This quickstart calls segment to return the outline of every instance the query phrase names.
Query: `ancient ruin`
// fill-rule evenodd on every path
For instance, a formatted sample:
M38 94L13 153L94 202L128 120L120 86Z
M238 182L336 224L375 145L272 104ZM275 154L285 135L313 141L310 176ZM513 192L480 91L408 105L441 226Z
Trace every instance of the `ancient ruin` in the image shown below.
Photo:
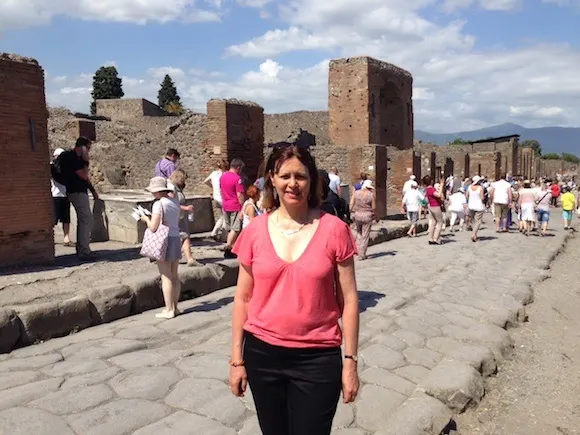
M0 148L2 155L0 166L5 181L0 193L0 264L30 264L50 262L54 259L53 212L50 191L49 152L47 129L48 115L45 102L44 71L35 60L14 55L0 54Z

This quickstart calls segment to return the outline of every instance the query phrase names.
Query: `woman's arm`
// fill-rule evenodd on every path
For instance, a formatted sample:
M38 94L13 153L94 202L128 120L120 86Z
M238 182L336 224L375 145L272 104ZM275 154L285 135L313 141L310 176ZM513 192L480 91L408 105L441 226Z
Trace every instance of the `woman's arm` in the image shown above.
M356 211L354 210L355 196L358 191L354 191L352 196L351 196L349 204L349 208L351 212L352 212Z
M359 303L358 294L355 276L354 262L354 258L352 257L347 260L337 264L337 296L342 312L342 318L344 342L345 346L345 355L358 355L359 327ZM352 402L356 397L359 387L357 364L354 360L345 358L343 362L343 373L342 377L343 391L343 401L346 403Z
M149 230L153 232L156 232L159 227L161 223L161 214L157 213L153 213L151 217L145 215L141 217L141 220L146 223Z
M248 217L250 221L256 216L256 211L253 205L251 204L247 204L245 209L244 211L245 213Z
M240 265L236 290L234 298L232 321L232 343L231 358L233 362L239 362L243 360L243 326L247 319L248 306L252 295L253 287L253 278L251 266Z

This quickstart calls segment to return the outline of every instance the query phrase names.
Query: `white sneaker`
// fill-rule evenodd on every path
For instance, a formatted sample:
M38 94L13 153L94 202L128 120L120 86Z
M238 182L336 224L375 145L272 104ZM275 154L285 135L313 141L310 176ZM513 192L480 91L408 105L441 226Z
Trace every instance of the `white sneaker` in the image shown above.
M165 319L173 319L175 316L175 312L173 311L163 311L161 312L156 314L155 316L156 318Z

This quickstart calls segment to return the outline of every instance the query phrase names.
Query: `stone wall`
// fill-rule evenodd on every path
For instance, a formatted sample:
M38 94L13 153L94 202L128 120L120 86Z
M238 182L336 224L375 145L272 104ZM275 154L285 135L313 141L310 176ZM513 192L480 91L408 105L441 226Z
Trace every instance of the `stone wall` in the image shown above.
M332 60L329 66L329 135L332 142L337 145L362 145L371 143L392 146L402 150L412 148L413 140L412 88L412 77L410 73L393 65L367 57L356 57L344 59Z
M520 163L518 173L518 175L530 180L536 178L537 174L538 167L538 163L539 159L532 148L529 148L520 148L518 152L518 158Z
M497 180L501 175L501 162L502 156L500 152L496 151L487 151L481 152L471 153L469 158L470 162L470 172L471 176L478 175L486 177L490 179Z
M387 204L389 208L400 208L401 203L403 196L402 190L404 183L408 180L411 175L415 175L419 183L421 176L428 175L431 170L423 174L422 161L423 157L421 153L413 150L399 150L393 147L387 147L387 154L390 159L389 166L389 170L387 176ZM429 162L431 162L431 156L429 156Z
M121 99L96 100L96 110L98 116L103 116L115 120L119 120L143 117L144 116L152 117L169 116L173 116L150 101L140 98L133 99L123 98Z
M236 100L211 99L207 104L207 118L208 138L207 147L216 158L230 161L235 158L241 159L245 165L244 173L251 183L256 179L259 167L263 159L264 137L264 119L263 108L255 103Z
M0 160L0 173L4 174L6 183L0 191L0 265L19 264L35 264L48 263L54 260L53 211L50 187L49 151L47 125L48 114L46 107L44 81L44 72L35 60L7 54L0 53L0 149L2 156Z
M65 127L65 132L70 139L73 144L78 137L83 136L92 141L96 141L96 129L95 122L87 120L79 119L76 119L69 121Z

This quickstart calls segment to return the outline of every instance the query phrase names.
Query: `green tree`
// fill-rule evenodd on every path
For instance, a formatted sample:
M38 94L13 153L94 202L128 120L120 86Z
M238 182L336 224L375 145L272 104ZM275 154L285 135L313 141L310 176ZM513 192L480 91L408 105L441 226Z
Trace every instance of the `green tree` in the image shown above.
M559 154L555 153L549 153L542 155L542 157L541 158L545 160L559 160L562 158Z
M527 147L532 148L537 156L541 156L542 154L541 144L536 140L534 139L530 139L532 140L524 140L521 144L522 147Z
M175 110L175 108L180 108L181 112L184 110L181 104L181 100L178 94L177 89L172 79L169 75L165 75L160 87L158 94L158 105L165 110L171 111L172 109Z
M573 154L567 153L562 153L562 159L567 162L569 162L575 164L579 164L580 162L580 158Z
M93 78L93 87L92 94L93 101L91 105L91 114L96 115L96 100L101 99L118 99L123 97L124 93L122 87L122 79L119 77L117 69L113 66L101 66L96 72Z

